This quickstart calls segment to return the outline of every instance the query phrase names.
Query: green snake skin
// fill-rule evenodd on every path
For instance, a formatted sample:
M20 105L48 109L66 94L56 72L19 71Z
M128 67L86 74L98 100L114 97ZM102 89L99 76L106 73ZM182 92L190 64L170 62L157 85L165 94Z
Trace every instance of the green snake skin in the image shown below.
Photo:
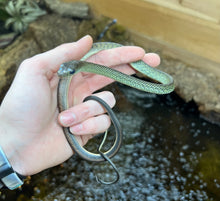
M86 59L102 50L109 49L117 47L121 47L122 45L116 43L108 42L102 42L98 43L94 43L90 51L79 61L72 61L61 64L58 74L60 78L58 90L58 107L60 112L61 112L69 108L68 101L68 95L69 87L73 74L80 72L88 72L97 74L105 76L111 78L116 81L134 88L147 92L158 94L168 94L174 90L174 83L173 79L170 75L155 68L151 67L142 61L133 62L129 64L136 70L149 78L150 78L160 83L155 83L144 81L140 79L130 76L108 67L92 63L86 62ZM103 157L99 154L96 154L89 152L80 145L79 144L75 136L70 133L69 128L63 128L66 137L72 149L76 152L83 158L90 161L104 161ZM111 149L104 153L106 156L110 158L116 154L119 148L120 141L123 137L117 137L116 135L116 140L114 144Z

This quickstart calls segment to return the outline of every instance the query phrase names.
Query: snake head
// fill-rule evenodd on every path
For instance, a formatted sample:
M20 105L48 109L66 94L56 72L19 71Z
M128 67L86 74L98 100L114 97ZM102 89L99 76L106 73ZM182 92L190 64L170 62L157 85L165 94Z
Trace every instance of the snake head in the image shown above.
M80 61L73 60L73 61L62 63L64 64L61 64L59 69L57 73L59 77L60 76L69 76L74 74L78 68L79 67L79 63Z

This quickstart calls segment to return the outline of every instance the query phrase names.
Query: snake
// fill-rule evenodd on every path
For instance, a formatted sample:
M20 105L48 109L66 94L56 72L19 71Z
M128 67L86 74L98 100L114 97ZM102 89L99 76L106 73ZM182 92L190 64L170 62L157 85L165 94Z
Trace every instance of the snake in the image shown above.
M102 75L112 79L118 82L136 89L150 93L159 94L167 94L173 91L175 87L173 78L168 74L164 72L150 66L141 60L129 63L131 67L135 69L135 70L153 80L155 82L148 81L129 75L128 75L109 67L85 61L91 56L94 55L103 50L111 49L113 48L122 47L123 45L117 43L111 42L98 42L93 44L91 49L79 60L74 60L61 64L59 69L57 73L59 77L58 92L58 105L59 113L69 108L68 98L68 94L70 85L73 75L74 75L80 72L85 72ZM76 136L71 133L68 127L63 127L64 133L72 149L80 156L86 160L96 162L104 161L105 159L101 154L97 153L93 153L87 150L82 146L78 143ZM122 140L122 133L119 127L118 121L112 112L105 107L107 111L111 119L117 123L115 123L116 133L115 140L113 145L110 149L103 153L106 157L110 158L114 156L119 150Z

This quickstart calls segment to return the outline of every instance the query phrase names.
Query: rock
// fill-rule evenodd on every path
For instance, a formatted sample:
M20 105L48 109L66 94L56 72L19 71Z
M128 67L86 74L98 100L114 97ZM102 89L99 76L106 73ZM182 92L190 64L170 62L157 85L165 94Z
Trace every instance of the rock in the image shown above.
M24 59L33 55L37 52L39 53L40 51L38 46L34 39L30 38L24 39L24 37L20 35L13 44L9 46L1 53L0 62L0 99L1 101L7 91L13 79L19 65Z
M220 81L219 77L207 71L190 66L178 61L164 57L161 69L172 75L174 77L176 88L175 90L177 94L187 102L194 101L198 106L198 108L204 118L214 123L220 124Z
M46 51L55 47L63 43L70 42L76 40L77 32L78 22L71 19L66 18L62 18L58 15L46 15L31 23L27 31L22 35L17 38L14 43L9 46L1 51L0 64L0 101L3 98L11 83L19 65L23 60L32 56L39 53Z
M62 16L69 17L75 17L84 19L89 17L89 8L87 4L82 2L65 3L59 0L44 0L46 4L47 7L53 12L58 14Z
M17 35L17 33L13 32L9 33L1 35L0 36L0 48L3 48L7 46L11 43L12 43L12 42L15 38Z
M126 45L131 45L131 41L129 39L129 34L126 29L126 28L117 23L115 23L111 26L108 27L108 25L112 23L113 20L107 17L101 16L96 18L88 20L84 20L80 23L78 32L80 37L84 36L84 35L89 33L93 38L94 41L97 42L96 41L100 42L109 41L118 43ZM99 38L100 34L106 29L107 26L108 28L100 39Z
M78 24L79 24L77 20L73 20L69 18L63 18L56 14L50 14L52 15L47 15L42 17L34 23L30 24L29 28L29 32L30 36L34 38L38 44L42 52L49 50L63 43L76 41L77 36Z

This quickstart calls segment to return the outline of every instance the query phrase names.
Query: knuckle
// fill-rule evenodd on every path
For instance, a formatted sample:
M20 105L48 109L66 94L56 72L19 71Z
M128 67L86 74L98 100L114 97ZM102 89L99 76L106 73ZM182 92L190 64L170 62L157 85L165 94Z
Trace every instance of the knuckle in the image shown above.
M90 105L85 103L86 104L82 104L82 108L80 110L80 117L81 119L88 118L90 116L91 110L91 106Z
M30 69L37 68L39 69L40 68L44 68L47 64L48 63L44 60L40 58L40 55L36 55L30 58L26 58L28 59L23 60L20 66L21 69L28 69L26 70Z
M69 60L70 57L71 59L72 54L73 53L67 50L67 46L69 45L73 46L71 45L75 45L75 42L74 44L64 43L60 45L55 48L56 49L61 52L62 52L63 58L64 56L65 60Z
M90 110L90 105L86 104L87 103L83 103L81 104L73 107L69 110L75 115L75 122L80 122L86 119L90 116L91 108Z
M62 43L64 44L61 44L54 49L65 49L67 43Z

